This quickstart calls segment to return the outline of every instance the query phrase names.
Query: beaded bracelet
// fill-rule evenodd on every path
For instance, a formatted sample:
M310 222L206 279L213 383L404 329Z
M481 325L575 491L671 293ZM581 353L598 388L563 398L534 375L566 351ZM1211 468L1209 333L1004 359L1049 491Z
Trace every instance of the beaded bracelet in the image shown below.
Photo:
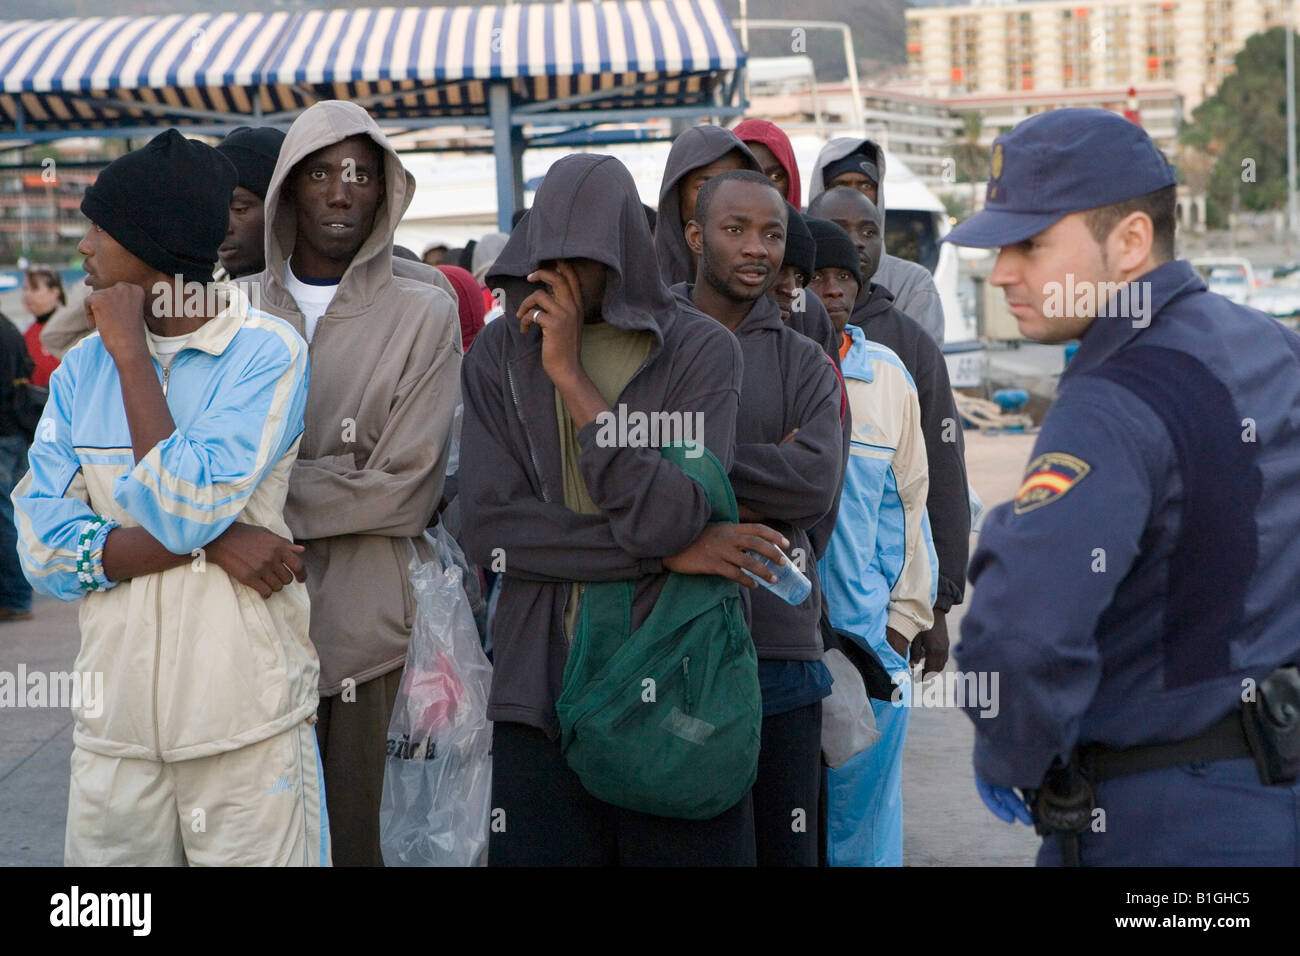
M92 545L99 532L109 521L103 516L97 515L88 520L85 530L80 537L77 549L76 563L78 580L82 589L88 591L100 590L99 579L103 577L102 556L102 548L99 561L92 558Z

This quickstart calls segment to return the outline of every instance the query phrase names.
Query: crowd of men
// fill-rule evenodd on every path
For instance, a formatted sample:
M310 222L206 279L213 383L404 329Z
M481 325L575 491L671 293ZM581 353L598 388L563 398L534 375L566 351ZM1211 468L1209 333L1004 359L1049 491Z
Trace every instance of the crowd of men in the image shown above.
M356 104L329 100L308 108L287 131L241 128L213 149L172 129L105 168L81 204L91 224L80 246L92 293L48 322L41 339L64 355L23 478L13 493L22 569L37 591L82 603L79 669L104 672L107 699L99 714L76 714L65 858L69 864L377 864L386 736L416 611L408 569L433 555L424 530L443 520L491 585L493 766L489 865L902 865L901 765L910 708L896 705L914 670L942 671L950 654L945 614L964 598L971 510L961 426L940 348L944 319L929 272L884 250L885 153L872 139L832 139L810 172L808 208L788 137L766 120L689 128L672 143L655 211L642 206L630 173L614 157L575 153L553 164L511 233L485 237L460 266L430 267L393 243L416 183L374 121ZM704 818L647 811L645 802L600 799L565 756L578 727L562 713L574 657L588 653L593 628L623 627L626 646L706 620L710 607L666 607L687 577L727 580L717 599L753 642L728 664L686 657L661 674L686 696L655 728L667 748L708 748L728 736L708 707L752 701L728 711L756 741L751 781L738 800ZM674 414L700 425L683 459L632 435L609 442L603 422L630 412ZM808 577L812 591L796 605L761 585L787 560ZM827 743L845 713L875 741L842 750ZM1000 798L1039 781L993 779ZM617 724L608 775L620 775ZM218 291L190 309L192 286ZM625 758L659 760L653 747Z

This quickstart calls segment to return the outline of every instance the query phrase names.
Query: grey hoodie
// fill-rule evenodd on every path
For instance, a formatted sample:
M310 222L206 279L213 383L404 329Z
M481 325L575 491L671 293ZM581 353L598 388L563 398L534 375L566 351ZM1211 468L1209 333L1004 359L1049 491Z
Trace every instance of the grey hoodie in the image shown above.
M679 200L683 180L693 171L714 162L733 150L740 154L750 169L761 172L761 167L746 145L729 130L711 124L688 128L675 139L666 162L660 193L654 241L661 276L666 286L672 286L682 282L695 282L694 257L684 238L684 223L681 218Z
M615 158L577 153L554 163L538 190L534 203L487 275L491 287L505 289L505 316L480 332L466 358L462 383L465 404L459 484L463 521L461 540L470 561L505 571L493 625L494 669L488 718L522 723L559 735L555 709L568 652L563 615L571 581L636 580L632 627L644 621L666 581L661 561L693 543L712 513L702 487L651 447L601 447L596 421L579 430L579 468L600 515L578 514L565 507L553 384L542 366L540 330L522 334L515 313L532 286L524 278L547 259L589 258L609 267L602 316L611 326L651 332L655 339L648 358L617 399L630 412L679 411L702 416L704 445L729 469L733 458L741 368L740 348L727 329L673 297L658 277L648 226L630 174Z
M887 288L894 296L894 306L914 319L940 346L944 343L945 320L939 295L932 276L926 268L917 263L895 257L885 250L872 281ZM872 153L880 175L877 191L877 205L883 217L886 211L885 196L886 162L884 152L875 140L841 137L830 141L819 153L810 177L809 204L825 191L823 172L827 165L865 147Z
M414 549L426 560L432 555L422 536L441 494L457 397L461 353L457 310L453 298L425 280L394 276L395 262L435 269L392 257L393 232L411 199L415 183L376 124L361 107L346 101L323 101L303 112L288 131L266 197L266 271L247 280L260 284L263 308L289 321L303 335L305 320L284 284L286 263L296 241L296 208L281 192L292 167L314 151L360 133L368 136L384 150L385 197L369 235L346 270L309 346L311 366L304 435L291 477L284 517L296 540L304 545L311 605L311 637L321 657L321 694L339 693L346 678L361 683L403 666L415 608L407 571Z
M729 474L738 501L763 515L764 522L790 540L789 556L803 556L803 570L815 587L803 604L792 606L763 587L750 590L752 636L760 659L821 660L822 642L819 627L822 599L816 571L816 551L807 533L836 503L842 480L843 434L840 413L840 383L833 364L817 344L783 323L778 305L766 295L758 299L734 333L741 346L743 365L740 406L736 428L736 454ZM690 303L694 285L685 282L672 288L682 302ZM789 443L779 444L796 427L799 433Z

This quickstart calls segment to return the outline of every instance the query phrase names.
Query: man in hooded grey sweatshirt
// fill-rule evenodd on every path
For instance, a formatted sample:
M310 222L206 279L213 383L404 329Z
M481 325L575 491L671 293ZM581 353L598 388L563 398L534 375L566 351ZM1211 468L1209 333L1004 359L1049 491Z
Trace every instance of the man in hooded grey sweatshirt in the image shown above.
M811 175L809 193L809 214L826 218L813 208L819 196L835 186L847 186L858 190L878 206L883 217L885 209L883 185L886 172L884 150L874 140L844 137L831 140L820 152ZM923 265L889 254L887 249L880 259L874 281L892 292L896 307L916 321L939 346L944 342L945 320L938 292L930 273ZM865 301L866 288L860 293L859 304Z
M653 447L630 441L603 442L597 418L617 407L631 413L679 412L701 425L703 446L728 470L733 462L741 364L738 343L724 328L670 293L653 268L650 233L630 173L613 157L580 153L552 165L525 216L487 275L489 287L504 290L505 315L479 333L463 367L464 421L461 450L462 543L470 560L501 571L503 581L493 622L494 671L487 717L494 721L492 807L501 813L490 832L489 865L753 865L755 854L750 794L711 820L662 818L605 803L588 793L561 753L556 708L584 583L634 580L631 627L640 628L663 591L667 572L721 575L749 587L743 568L774 578L748 551L777 560L786 538L763 524L708 524L712 508L703 487Z
M304 544L311 608L310 635L322 661L318 726L336 865L381 865L379 818L388 724L404 667L416 607L407 569L413 555L429 561L433 554L422 536L440 498L450 447L461 357L459 321L454 299L432 284L395 275L395 261L435 274L434 268L392 257L393 233L413 195L415 182L371 116L353 102L323 101L302 112L287 133L265 199L265 271L247 280L260 286L264 309L290 322L309 344L311 375L299 457L291 474L284 517L297 542Z

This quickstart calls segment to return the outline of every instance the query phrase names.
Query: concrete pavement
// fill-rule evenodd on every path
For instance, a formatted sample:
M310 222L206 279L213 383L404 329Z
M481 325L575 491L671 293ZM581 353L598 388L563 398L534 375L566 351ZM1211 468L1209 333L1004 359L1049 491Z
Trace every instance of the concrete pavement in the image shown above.
M974 729L970 719L958 708L915 707L911 715L903 761L904 865L923 866L1032 866L1039 841L1029 826L1004 824L986 810L976 794L971 761ZM1035 435L1009 434L994 437L967 430L965 434L968 478L987 508L1011 499L1018 488L1033 445ZM968 584L965 603L954 607L948 618L951 644L958 644L961 622L972 592ZM956 670L951 657L945 670ZM972 554L979 536L972 535Z
M62 866L63 843L72 738L71 711L59 708L8 708L0 709L0 866ZM72 670L79 647L77 620L79 605L37 597L34 604L35 620L0 624L0 670L14 675L22 664L29 674Z

